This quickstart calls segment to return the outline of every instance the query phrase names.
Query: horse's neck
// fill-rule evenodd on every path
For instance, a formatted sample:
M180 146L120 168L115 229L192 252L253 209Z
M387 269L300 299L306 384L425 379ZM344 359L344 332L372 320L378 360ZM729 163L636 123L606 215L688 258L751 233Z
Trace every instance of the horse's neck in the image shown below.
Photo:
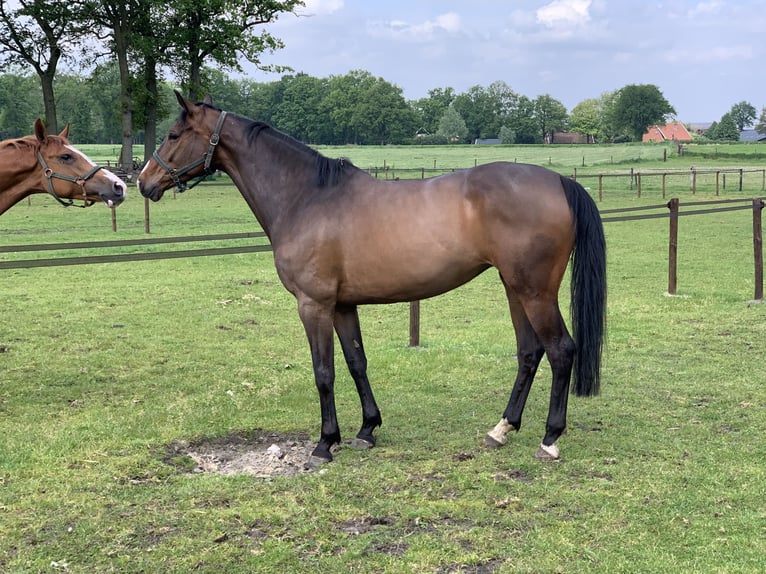
M305 184L297 181L305 172L301 169L295 169L294 161L306 161L308 171L313 167L312 158L304 157L295 158L296 151L290 149L287 144L265 134L260 134L254 149L247 150L244 143L236 144L229 149L226 171L230 176L258 220L266 234L273 240L273 236L278 234L285 219L292 212L291 207L301 200L301 195L307 192Z
M42 191L30 186L28 181L30 172L33 168L36 161L26 161L25 154L19 159L20 150L12 145L0 145L0 215L23 199L33 193Z

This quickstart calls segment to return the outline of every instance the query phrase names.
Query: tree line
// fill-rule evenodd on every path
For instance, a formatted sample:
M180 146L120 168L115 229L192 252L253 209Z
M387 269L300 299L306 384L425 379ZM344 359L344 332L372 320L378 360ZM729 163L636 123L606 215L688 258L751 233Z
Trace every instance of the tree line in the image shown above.
M37 0L19 0L15 9L0 1L0 135L1 138L27 134L35 118L42 115L52 132L58 129L59 118L72 123L74 142L121 143L120 164L132 164L132 144L143 142L145 157L149 157L177 111L171 89L176 86L194 100L210 92L218 106L271 124L311 144L386 144L471 142L478 138L498 138L504 143L549 143L556 131L575 131L596 142L639 141L648 126L676 115L673 107L655 84L629 85L579 103L569 113L563 104L548 93L534 98L518 93L502 80L458 93L451 87L433 88L423 98L407 101L399 87L362 69L324 78L260 65L260 56L284 46L266 30L268 24L304 5L298 0L70 0L66 3ZM242 58L261 68L284 73L278 81L259 82L226 74L239 71ZM720 128L741 117L732 112L713 128L719 135L730 133ZM62 72L57 67L62 60L80 72Z

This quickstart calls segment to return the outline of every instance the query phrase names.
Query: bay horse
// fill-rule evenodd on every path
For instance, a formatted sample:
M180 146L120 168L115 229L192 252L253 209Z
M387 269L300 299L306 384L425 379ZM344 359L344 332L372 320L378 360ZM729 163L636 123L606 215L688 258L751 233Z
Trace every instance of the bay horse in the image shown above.
M74 204L74 200L83 200L83 204L77 207L86 207L100 200L109 207L114 207L123 202L126 196L126 186L124 182L101 166L96 165L68 142L69 124L57 135L48 134L42 121L38 119L34 126L34 135L0 142L0 215L32 193L48 193L62 205L68 207Z
M376 441L373 431L383 422L367 376L367 364L357 310L357 305L413 301L439 295L464 284L492 266L497 269L507 297L516 338L518 370L510 398L500 422L485 436L484 444L492 448L505 444L510 430L520 430L523 411L537 367L545 353L552 368L552 386L545 434L535 456L540 459L559 459L557 441L565 429L570 380L574 369L574 394L593 395L599 391L602 343L605 334L606 280L605 240L600 216L594 202L582 185L539 166L497 162L425 180L379 181L344 159L331 159L267 125L215 108L208 95L202 103L193 103L176 93L182 111L155 154L141 172L138 182L142 195L156 202L174 185L181 191L217 169L229 174L272 243L276 271L285 288L297 298L298 312L308 339L321 410L321 435L306 464L308 469L333 460L332 447L341 442L334 397L334 328L362 404L362 425L352 446L372 447ZM571 257L572 261L571 296L574 339L569 334L558 305L558 290Z

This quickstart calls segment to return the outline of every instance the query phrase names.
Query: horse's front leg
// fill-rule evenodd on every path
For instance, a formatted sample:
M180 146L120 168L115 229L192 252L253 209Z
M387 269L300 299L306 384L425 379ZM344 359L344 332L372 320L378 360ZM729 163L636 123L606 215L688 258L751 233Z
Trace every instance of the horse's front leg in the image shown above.
M337 305L335 313L334 326L340 342L349 371L355 383L362 404L362 426L352 446L359 448L369 448L375 445L375 438L372 431L382 424L382 418L374 397L367 375L367 361L363 345L357 307Z
M325 463L334 460L330 450L335 444L339 444L341 439L340 432L337 420L334 396L334 385L333 312L333 308L311 300L299 300L299 314L308 338L311 353L315 382L319 393L322 423L320 440L314 449L307 463L307 468L315 468Z

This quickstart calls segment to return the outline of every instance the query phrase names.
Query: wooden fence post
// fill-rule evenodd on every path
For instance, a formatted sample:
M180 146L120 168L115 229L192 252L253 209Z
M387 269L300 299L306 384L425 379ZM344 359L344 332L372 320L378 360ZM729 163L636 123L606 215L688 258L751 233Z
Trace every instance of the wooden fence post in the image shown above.
M668 280L668 293L675 296L677 288L677 258L678 236L678 216L679 202L678 198L672 198L666 206L670 209L669 242L669 257Z
M418 347L420 344L419 336L420 326L420 301L418 300L410 302L410 320L409 347Z
M150 203L148 198L144 198L144 225L145 233L148 234L150 233Z
M112 206L111 211L111 217L112 231L115 232L117 231L116 209L117 208L113 207Z
M753 234L754 256L755 280L754 299L758 301L763 300L763 263L762 240L762 210L764 206L764 202L759 198L754 198L752 207L753 213Z
M603 175L599 173L598 178L598 194L599 202L603 201Z

